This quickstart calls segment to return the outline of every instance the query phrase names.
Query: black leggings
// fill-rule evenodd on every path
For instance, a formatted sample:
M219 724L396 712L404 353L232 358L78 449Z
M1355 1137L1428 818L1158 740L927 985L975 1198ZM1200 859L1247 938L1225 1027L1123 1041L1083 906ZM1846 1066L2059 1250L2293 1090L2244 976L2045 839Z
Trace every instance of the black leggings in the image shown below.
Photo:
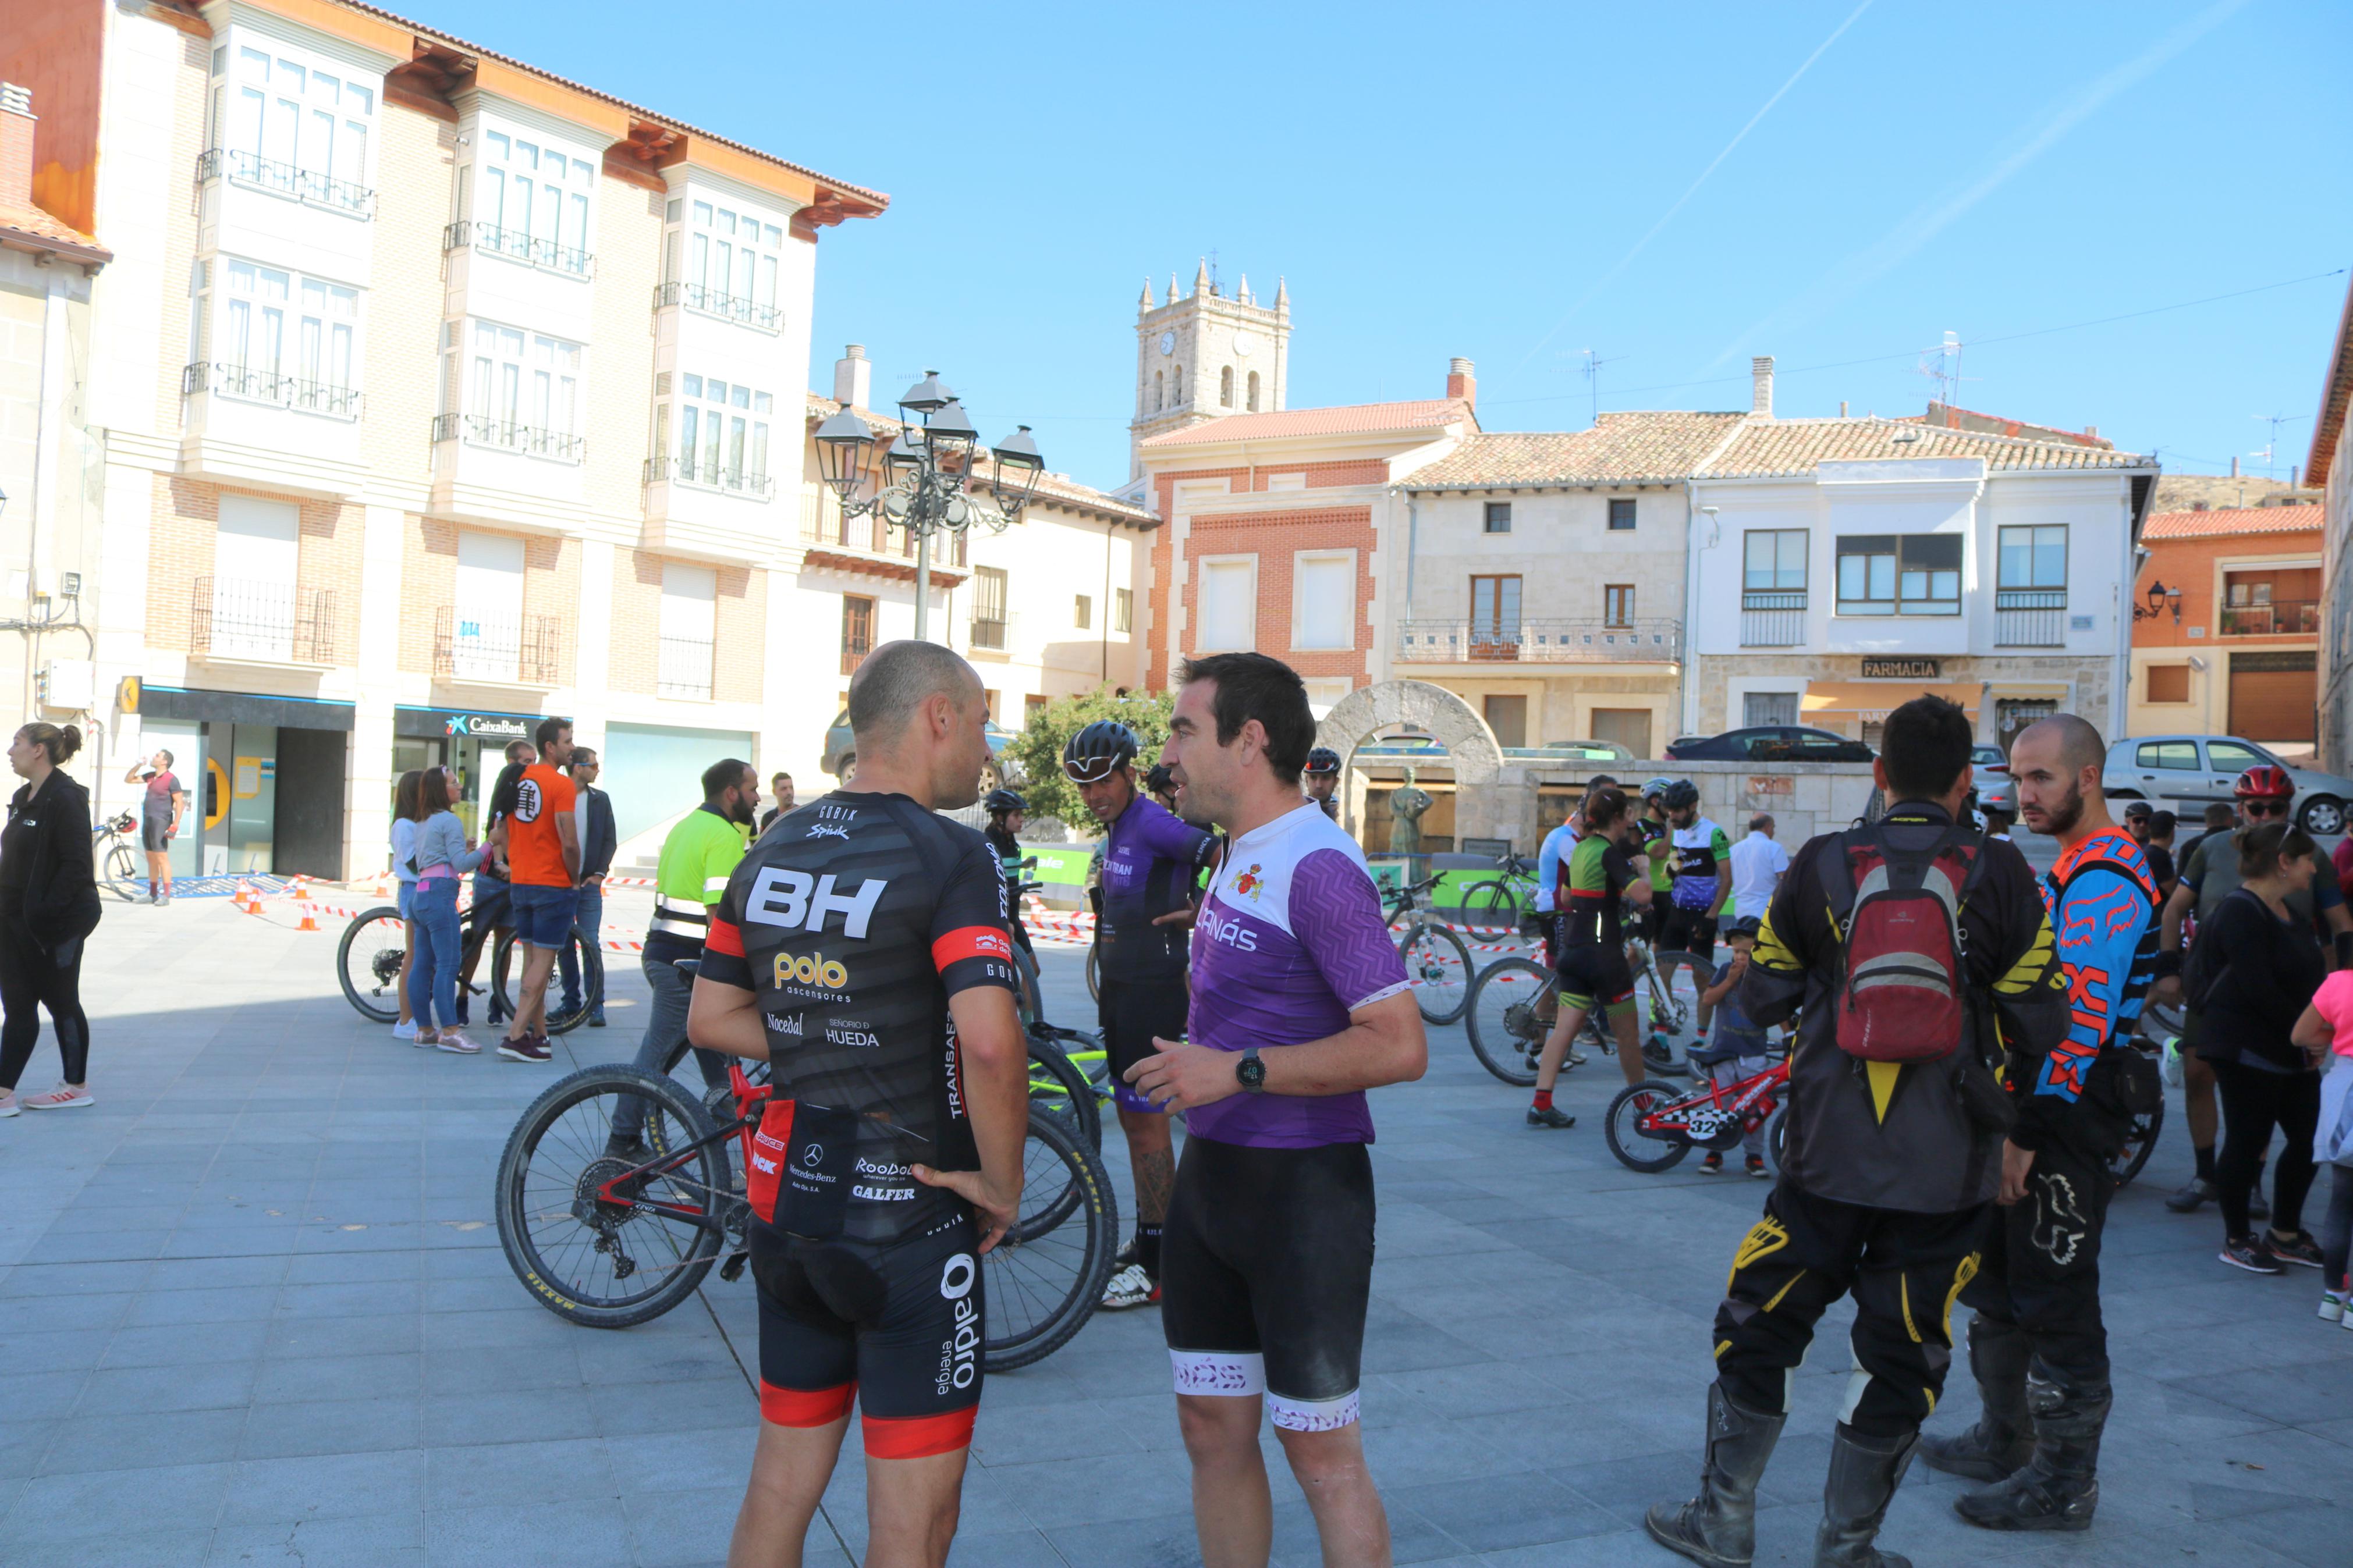
M2262 1159L2275 1126L2283 1135L2284 1146L2273 1167L2272 1228L2289 1237L2301 1231L2301 1210L2316 1173L2313 1148L2319 1110L2320 1074L2312 1071L2268 1072L2232 1061L2211 1061L2217 1080L2224 1128L2223 1147L2217 1167L2216 1181L2228 1239L2250 1236L2249 1195L2260 1173Z
M0 1089L14 1090L32 1055L40 1035L39 1007L48 1008L63 1060L63 1081L78 1084L86 1082L89 1037L88 1024L79 998L79 981L84 942L77 937L46 949L35 942L24 925L14 920L0 920Z

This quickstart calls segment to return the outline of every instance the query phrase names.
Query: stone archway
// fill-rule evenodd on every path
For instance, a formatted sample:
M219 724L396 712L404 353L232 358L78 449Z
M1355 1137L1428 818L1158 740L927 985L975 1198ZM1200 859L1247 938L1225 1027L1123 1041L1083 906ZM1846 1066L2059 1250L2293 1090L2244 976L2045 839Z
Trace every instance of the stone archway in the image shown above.
M1505 768L1502 749L1483 718L1458 694L1429 682L1399 679L1355 689L1335 705L1318 726L1317 742L1340 754L1344 777L1359 745L1377 729L1408 723L1426 731L1449 750L1454 772L1457 837L1521 838L1524 816L1532 823L1533 792L1525 769Z

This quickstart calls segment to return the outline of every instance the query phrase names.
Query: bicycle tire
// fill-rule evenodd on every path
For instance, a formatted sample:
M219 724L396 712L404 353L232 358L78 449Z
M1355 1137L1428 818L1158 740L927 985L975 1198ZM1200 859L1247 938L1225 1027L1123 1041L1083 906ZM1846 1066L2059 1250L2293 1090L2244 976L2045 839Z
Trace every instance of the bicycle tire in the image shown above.
M1017 971L1017 1013L1025 1029L1043 1021L1041 980L1036 959L1018 942L1012 945L1013 961Z
M568 934L568 945L578 962L581 973L581 1000L578 1008L567 1011L561 1008L561 973L551 970L548 990L556 1001L548 1006L544 1022L549 1037L566 1035L585 1023L604 999L604 967L600 950L595 938L575 924ZM512 967L518 942L514 930L501 929L491 957L491 988L498 1010L509 1018L514 1015L518 987L510 987L511 972L520 980L520 971Z
M1467 923L1474 928L1485 928L1507 933L1516 931L1519 918L1519 903L1515 892L1504 882L1498 880L1477 884L1463 894L1463 906Z
M622 1064L602 1064L580 1069L555 1082L532 1102L511 1133L499 1162L494 1205L501 1242L510 1265L535 1301L565 1321L593 1328L622 1329L659 1317L691 1295L717 1259L725 1238L720 1230L695 1226L684 1251L672 1247L673 1261L652 1289L634 1294L595 1298L543 1249L532 1224L535 1202L543 1218L554 1218L544 1205L569 1188L571 1198L565 1211L577 1231L592 1237L606 1234L579 1217L583 1194L603 1166L622 1167L598 1152L591 1155L571 1132L564 1138L581 1167L566 1181L554 1156L545 1163L558 1172L552 1193L531 1186L532 1167L542 1146L575 1107L596 1098L629 1096L649 1101L649 1121L664 1117L690 1135L659 1142L675 1147L712 1135L715 1129L704 1105L673 1080ZM677 1182L699 1201L710 1205L714 1194L730 1194L723 1146L713 1142L693 1153L691 1178ZM609 1133L610 1111L601 1111L586 1124L589 1137ZM628 1215L611 1222L609 1235L617 1235L635 1221ZM590 1258L612 1258L615 1253L588 1241ZM665 1224L658 1235L676 1236L679 1229ZM613 1270L617 1282L635 1270Z
M1422 1017L1429 1024L1444 1025L1461 1019L1468 1005L1470 986L1475 976L1468 947L1460 936L1440 923L1425 919L1410 923L1398 940L1398 952Z
M1677 1138L1652 1138L1634 1131L1639 1117L1660 1104L1670 1103L1683 1097L1667 1084L1649 1082L1626 1086L1614 1097L1604 1113L1603 1128L1606 1141L1613 1156L1628 1168L1646 1174L1668 1171L1684 1158L1692 1147L1690 1141ZM1638 1149L1655 1145L1665 1152L1654 1154L1637 1153Z
M1099 1003L1101 999L1100 952L1099 943L1090 942L1085 965L1085 977L1090 998Z
M1103 1131L1101 1110L1092 1083L1056 1042L1032 1034L1028 1044L1030 1059L1052 1083L1042 1082L1039 1070L1032 1070L1030 1096L1032 1105L1062 1116L1076 1126L1091 1150L1101 1152Z
M1776 1110L1767 1120L1763 1131L1763 1135L1768 1160L1777 1174L1783 1170L1783 1141L1785 1137L1788 1109L1786 1105Z
M128 845L118 838L111 843L105 858L107 878L111 890L128 902L136 900L139 882L142 879L138 858Z
M991 1374L1034 1364L1067 1343L1094 1313L1109 1279L1117 1244L1118 1207L1106 1168L1063 1117L1032 1107L1025 1149L1024 1213L985 1258L987 1286L982 1365ZM1013 1301L1035 1300L1026 1286L1028 1260L1033 1256L1068 1258L1070 1285L1051 1309L1008 1331L1018 1314ZM1065 1217L1050 1230L1040 1229L1026 1209L1034 1193L1039 1199L1038 1216L1060 1206ZM1066 1203L1062 1190L1039 1193L1041 1179L1058 1178L1071 1194ZM1080 1234L1064 1235L1074 1223Z
M1496 1079L1518 1088L1533 1086L1537 1071L1525 1049L1524 1029L1537 1029L1535 1044L1540 1050L1544 1031L1538 1029L1533 1009L1546 988L1554 983L1551 972L1528 959L1507 958L1487 967L1472 984L1465 1007L1466 1030L1476 1059Z
M2165 1111L2161 1098L2154 1110L2135 1117L2124 1145L2109 1161L2110 1173L2119 1187L2132 1182L2147 1163L2163 1129Z
M375 1023L392 1024L397 1021L399 970L406 949L406 925L396 907L386 905L363 911L348 924L337 946L338 974L345 998L364 1017ZM354 980L353 961L355 944L370 941L380 945L360 950L361 980ZM380 922L388 922L389 930L369 937L362 934ZM384 1005L372 1001L373 996L389 999ZM380 944L397 933L390 947Z

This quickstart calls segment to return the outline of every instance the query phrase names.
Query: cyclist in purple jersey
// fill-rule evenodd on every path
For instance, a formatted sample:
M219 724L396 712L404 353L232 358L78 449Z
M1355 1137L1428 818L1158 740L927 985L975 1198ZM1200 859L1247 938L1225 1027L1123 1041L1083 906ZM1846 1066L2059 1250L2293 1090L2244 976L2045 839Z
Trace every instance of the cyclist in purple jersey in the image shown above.
M1139 792L1134 765L1140 743L1133 730L1114 721L1096 721L1075 733L1065 745L1063 767L1087 808L1108 830L1102 847L1098 914L1099 1026L1114 1081L1118 1121L1127 1142L1136 1199L1136 1228L1101 1298L1103 1308L1117 1310L1151 1305L1160 1300L1161 1237L1175 1167L1166 1115L1121 1080L1120 1075L1154 1054L1155 1038L1183 1035L1187 1005L1187 942L1196 877L1215 853L1215 839Z
M1390 1562L1389 1526L1364 1459L1356 1402L1376 1220L1366 1089L1419 1078L1428 1064L1424 1028L1360 852L1299 786L1315 728L1303 682L1290 668L1259 654L1228 654L1187 661L1166 750L1186 817L1215 823L1233 836L1194 924L1190 1041L1156 1040L1157 1054L1124 1075L1138 1091L1187 1112L1188 1131L1164 1230L1164 1331L1169 1346L1203 1560L1220 1564L1265 1564L1271 1548L1271 1500L1257 1436L1267 1413L1316 1520L1325 1564Z

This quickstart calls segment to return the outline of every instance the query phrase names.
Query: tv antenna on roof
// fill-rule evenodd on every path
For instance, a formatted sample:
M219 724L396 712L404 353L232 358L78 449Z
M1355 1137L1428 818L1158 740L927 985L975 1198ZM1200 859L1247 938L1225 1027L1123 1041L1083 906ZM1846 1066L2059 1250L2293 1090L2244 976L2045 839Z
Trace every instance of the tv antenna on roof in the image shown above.
M1935 384L1935 400L1949 407L1957 407L1957 392L1964 382L1982 379L1964 377L1960 372L1964 344L1955 331L1946 331L1941 344L1923 351L1915 371Z
M2274 414L2267 416L2252 416L2257 420L2265 422L2269 425L2270 437L2265 447L2252 455L2264 462L2267 477L2276 479L2275 462L2279 432L2282 426L2300 421L2310 416L2306 415L2289 416Z
M1590 406L1591 423L1598 426L1598 378L1600 368L1604 365L1622 360L1625 356L1599 357L1595 350L1588 347L1581 352L1585 361L1580 373L1588 382Z

